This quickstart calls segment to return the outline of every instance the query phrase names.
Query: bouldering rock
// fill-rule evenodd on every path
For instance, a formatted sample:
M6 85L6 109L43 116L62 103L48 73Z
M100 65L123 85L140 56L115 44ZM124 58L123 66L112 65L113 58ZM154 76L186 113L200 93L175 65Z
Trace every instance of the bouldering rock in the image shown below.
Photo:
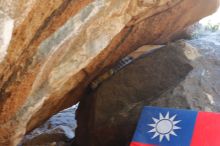
M53 144L56 146L64 146L68 145L75 135L76 122L75 117L75 112L77 108L78 105L75 105L70 108L64 110L53 116L41 126L35 129L26 135L25 136L22 141L20 145L23 146L34 146L38 145L39 146L43 146Z
M163 47L143 56L127 66L109 79L102 83L94 93L90 97L85 97L81 100L77 114L77 119L78 125L76 133L76 138L74 142L74 146L127 146L131 140L140 111L144 105L165 106L179 108L189 108L186 98L165 98L160 96L164 93L178 85L186 76L190 72L192 68L184 50L184 44L180 43L173 44Z
M74 135L73 131L68 127L66 126L57 126L59 127L55 127L55 128L44 132L35 137L30 138L32 139L28 139L22 144L25 146L32 146L41 145L43 146L51 143L58 142L67 142L73 139Z
M179 33L188 26L201 18L214 12L218 5L219 0L161 0L157 1L147 0L125 0L121 1L115 0L63 0L21 0L0 0L0 4L1 18L5 22L0 22L1 28L4 27L6 21L10 21L10 25L8 33L11 38L0 37L5 44L0 44L0 48L4 48L4 55L1 55L0 72L0 145L14 146L18 144L24 134L36 127L55 113L78 102L81 96L86 93L86 89L89 83L98 75L110 67L118 60L130 52L145 44L162 44L171 41Z
M168 86L167 90L163 90L160 86L152 84L151 80L160 84L163 78L163 71L168 72L164 69L161 71L152 71L156 74L160 74L160 78L156 77L146 81L144 70L141 75L139 70L135 66L139 66L140 62L134 62L133 66L129 65L119 73L121 75L116 75L111 78L100 86L91 97L84 97L92 101L82 100L78 113L79 127L77 130L77 136L74 145L98 145L107 145L110 143L113 145L128 145L130 137L126 137L129 132L132 136L132 132L127 129L133 129L140 109L143 105L147 105L165 107L183 108L206 111L220 111L219 90L220 84L218 80L220 74L219 67L220 46L219 31L212 33L206 31L191 40L182 40L170 45L183 51L188 61L187 61L193 68L182 81L179 82L175 85ZM152 85L154 90L156 90L158 86L161 92L156 92L155 97L151 100L151 93L147 88ZM150 83L145 90L140 88L140 86L144 82ZM89 141L88 143L80 139L85 136ZM139 98L135 99L134 97L138 97L141 95L146 98ZM130 83L132 79L137 80ZM145 69L145 67L138 67L140 68ZM170 65L165 69L169 69ZM136 79L141 78L141 81ZM168 57L167 53L165 56Z
M220 74L220 33L219 31L214 33L206 32L199 34L199 37L191 40L185 41L185 49L187 53L191 54L189 59L191 63L190 63L193 67L193 69L181 83L172 90L164 94L164 97L168 97L172 99L177 97L181 97L187 99L187 102L190 108L197 110L207 111L211 111L220 112L220 84L219 80Z

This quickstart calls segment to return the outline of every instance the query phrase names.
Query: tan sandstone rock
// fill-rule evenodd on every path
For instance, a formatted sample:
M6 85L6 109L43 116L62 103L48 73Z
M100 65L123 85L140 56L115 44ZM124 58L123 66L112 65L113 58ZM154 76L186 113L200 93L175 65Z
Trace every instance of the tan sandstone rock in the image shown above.
M185 28L201 18L214 12L218 5L219 0L199 0L195 1L189 0L119 0L33 0L0 0L0 21L0 31L5 30L5 23L10 22L7 33L0 33L0 53L5 52L0 57L0 141L0 145L9 146L17 144L24 134L34 128L53 114L79 101L81 95L86 93L86 88L91 81L99 74L116 62L120 58L132 51L145 44L162 44L170 41Z

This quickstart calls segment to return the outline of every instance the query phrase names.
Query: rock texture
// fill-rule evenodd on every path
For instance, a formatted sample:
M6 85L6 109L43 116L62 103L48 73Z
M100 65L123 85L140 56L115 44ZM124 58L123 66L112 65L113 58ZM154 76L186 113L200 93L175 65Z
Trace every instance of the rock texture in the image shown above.
M147 105L162 106L167 106L183 108L190 107L185 98L165 99L161 97L161 94L171 89L180 83L191 70L192 68L187 57L184 52L182 43L177 44L164 47L142 57L127 66L102 84L92 96L86 97L81 100L77 114L77 120L78 124L74 146L128 146L132 138L140 112L143 106ZM171 102L173 104L167 104L167 102Z
M63 146L66 144L70 143L71 141L75 136L75 129L77 125L76 124L75 116L75 112L78 106L79 105L75 105L71 107L60 112L52 117L42 125L29 133L24 137L20 145L23 146L41 146L50 145Z
M16 145L25 133L35 127L55 113L79 101L80 96L86 93L86 87L96 76L110 66L120 58L144 44L159 44L167 42L171 40L186 27L196 21L205 16L214 12L218 4L218 0L200 0L196 1L186 0L161 0L157 1L147 0L126 0L122 1L114 0L63 0L65 1L57 0L0 0L0 14L1 18L0 27L0 31L6 32L0 34L1 49L0 64L0 145ZM8 26L6 31L5 29L6 24Z
M218 92L220 87L220 83L218 79L220 76L219 66L220 46L219 44L220 40L220 32L216 32L214 33L205 31L203 33L203 28L197 37L190 40L181 40L171 46L176 47L176 49L183 50L187 57L187 64L190 63L193 69L179 84L174 87L167 87L170 88L158 96L158 97L146 103L146 105L152 105L168 107L183 108L187 108L205 111L220 111L219 108L220 103L219 99L220 95ZM135 87L137 83L140 91L137 78L146 78L146 74L136 72L130 74L128 70L130 64L132 63L132 68L137 67L141 65L147 65L140 61L134 61L135 58L149 58L148 54L153 51L162 47L158 45L146 45L141 47L124 58L106 73L100 76L94 81L92 83L93 90L100 86L97 90L94 96L89 102L94 103L96 101L92 99L97 97L99 101L99 97L104 94L99 94L106 92L113 96L124 92L136 94L137 92L134 90L131 91L129 87L126 87L126 84L129 80L129 85L132 79ZM65 146L69 143L67 135L72 135L75 131L76 124L75 123L75 114L76 106L75 106L57 114L52 117L45 123L41 126L25 136L24 143L26 145L40 145L45 146L49 143L58 146ZM105 85L108 84L118 85L118 81L120 89L112 93L112 87ZM63 127L68 127L72 130L67 133L53 129L58 129ZM154 72L155 76L160 76L164 72L163 65L160 65L162 72L158 71ZM90 119L87 114L81 115L82 107L78 113L78 118L85 116ZM124 91L120 91L121 85L121 81L125 81ZM154 80L152 79L149 81L156 81L159 83L165 79L163 78L159 78ZM107 103L113 104L118 101L112 98L112 101ZM89 105L85 106L86 99L81 106L83 106L85 110ZM125 95L125 100L120 101L124 103L130 97ZM120 76L111 76L119 72ZM83 120L81 127L84 124L88 125ZM62 137L55 137L58 133ZM128 106L124 106L125 110ZM93 124L90 120L89 124ZM117 109L115 108L111 108L112 110ZM104 82L108 79L107 83ZM169 55L169 52L165 55ZM104 97L107 97L105 93ZM91 130L91 127L87 128Z
M86 97L82 100L77 114L78 126L74 145L86 146L106 146L111 145L120 146L129 145L138 116L141 108L145 105L165 107L184 108L206 111L220 111L220 100L219 95L220 83L218 79L220 76L219 66L220 46L220 31L214 33L210 32L199 34L198 38L194 38L191 40L179 41L146 55L129 65L100 85L100 87L91 95L93 96ZM181 49L187 61L185 65L179 64L178 55ZM184 75L184 71L188 71L186 65L194 67L184 79L180 74L180 72ZM175 52L176 48L179 52ZM171 60L171 56L175 56ZM170 54L170 51L175 54ZM160 57L160 60L155 59ZM155 60L152 62L149 60ZM178 72L172 72L176 70Z
M181 97L186 98L188 103L191 108L198 110L207 111L211 111L220 112L220 84L219 80L220 76L220 31L214 33L208 32L203 33L197 38L195 38L186 42L185 50L191 55L190 60L192 65L194 69L189 74L184 81L179 84L175 89L165 94L164 96L172 98L175 97Z

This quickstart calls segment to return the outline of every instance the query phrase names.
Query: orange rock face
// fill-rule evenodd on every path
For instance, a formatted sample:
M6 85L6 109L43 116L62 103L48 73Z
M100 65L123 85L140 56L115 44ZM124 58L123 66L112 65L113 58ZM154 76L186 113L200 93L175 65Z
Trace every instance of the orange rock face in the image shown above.
M188 26L201 18L214 12L218 5L219 0L161 0L157 1L147 0L126 0L122 1L114 0L44 0L0 0L0 82L0 145L9 146L17 144L24 134L34 128L53 114L79 101L81 96L86 93L86 89L89 83L98 75L107 69L119 59L132 51L145 44L162 44L171 41L179 33Z

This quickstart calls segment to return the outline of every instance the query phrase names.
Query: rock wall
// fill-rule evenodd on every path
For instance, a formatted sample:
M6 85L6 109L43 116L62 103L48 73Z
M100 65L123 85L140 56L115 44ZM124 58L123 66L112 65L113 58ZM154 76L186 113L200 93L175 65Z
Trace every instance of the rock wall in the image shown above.
M63 0L21 0L0 0L0 21L0 32L6 32L0 34L0 54L0 120L0 145L16 145L25 133L35 127L55 113L79 101L80 97L86 93L86 88L91 81L99 74L107 69L119 59L144 44L160 44L165 43L171 40L186 27L203 17L214 12L218 5L219 0L200 0L196 1L186 0L161 0L157 1L147 0L126 0L122 1L114 0ZM7 25L7 32L5 29Z

